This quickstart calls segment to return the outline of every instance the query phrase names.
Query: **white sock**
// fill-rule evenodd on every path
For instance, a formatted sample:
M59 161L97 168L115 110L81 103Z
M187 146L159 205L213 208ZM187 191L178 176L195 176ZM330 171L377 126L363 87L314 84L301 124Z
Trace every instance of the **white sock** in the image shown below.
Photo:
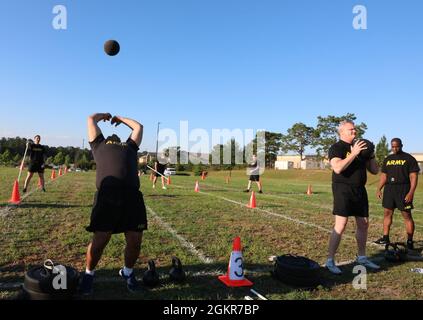
M90 271L90 270L86 268L86 269L85 273L89 275L94 276L95 272L94 270L92 271Z
M130 268L124 267L123 270L124 275L126 276L130 276L132 274L133 270L134 269Z

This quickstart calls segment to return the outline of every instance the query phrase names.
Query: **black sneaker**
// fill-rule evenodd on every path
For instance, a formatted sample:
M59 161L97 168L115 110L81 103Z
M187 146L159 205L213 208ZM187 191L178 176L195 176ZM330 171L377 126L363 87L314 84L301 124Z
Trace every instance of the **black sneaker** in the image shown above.
M249 189L245 189L247 190L242 191L247 193L251 191Z
M26 193L27 192L27 188L23 188L23 193Z
M85 296L90 295L93 293L93 286L94 276L84 273L79 288L79 292L80 294Z
M46 189L44 188L41 189L43 190L41 191L46 192Z
M407 241L406 245L408 250L414 250L414 242L411 240L407 240Z
M386 237L382 237L380 238L374 242L375 244L382 245L386 245L390 243L389 238L387 240Z
M263 193L262 190L259 190L259 193L262 194Z
M126 280L128 292L129 291L133 293L138 292L140 291L140 287L139 283L136 278L134 272L131 273L131 275L127 276L124 274L123 268L119 270L119 275Z

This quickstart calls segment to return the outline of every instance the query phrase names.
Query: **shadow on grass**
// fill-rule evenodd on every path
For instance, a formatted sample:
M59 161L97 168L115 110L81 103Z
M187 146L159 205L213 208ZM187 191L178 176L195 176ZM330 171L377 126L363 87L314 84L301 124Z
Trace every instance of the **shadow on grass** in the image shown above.
M32 209L36 208L40 209L55 208L59 209L74 208L90 208L93 206L91 205L77 205L73 204L55 203L38 203L26 202L19 205L19 208L32 208Z

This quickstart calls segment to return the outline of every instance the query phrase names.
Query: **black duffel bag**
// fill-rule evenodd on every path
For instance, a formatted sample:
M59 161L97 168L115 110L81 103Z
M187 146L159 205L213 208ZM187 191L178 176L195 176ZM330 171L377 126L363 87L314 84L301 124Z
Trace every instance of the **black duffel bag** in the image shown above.
M24 284L22 288L23 290L23 295L24 299L35 300L64 300L73 299L77 292L79 276L79 272L75 269L71 267L54 264L51 260L47 260L44 265L31 268L25 275ZM65 284L55 278L61 276L60 271L63 271L66 270L66 282ZM55 288L58 284L61 288ZM61 280L64 279L64 274Z
M280 256L275 259L274 268L272 275L279 280L284 283L293 286L298 287L311 288L316 287L321 284L321 276L320 272L321 268L318 263L305 257L287 254Z

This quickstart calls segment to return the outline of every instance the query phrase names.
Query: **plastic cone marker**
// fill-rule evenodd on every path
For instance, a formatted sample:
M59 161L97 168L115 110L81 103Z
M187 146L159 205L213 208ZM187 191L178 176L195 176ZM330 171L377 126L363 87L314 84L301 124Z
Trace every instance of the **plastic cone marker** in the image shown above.
M20 204L21 200L19 190L19 184L17 180L15 180L13 187L11 199L10 198L9 203L14 204Z
M226 286L231 287L240 287L251 286L254 284L244 277L243 260L240 237L235 237L233 244L233 249L230 258L227 275L219 276L218 279L223 282Z
M252 209L256 208L256 198L254 190L251 195L250 202L248 206L248 208L252 208Z
M196 180L195 189L195 190L193 191L198 192L200 191L199 186L198 180L197 182Z
M313 194L312 190L312 186L310 185L308 185L307 194L308 195L312 195Z
M56 177L56 173L54 169L53 168L51 176L51 180L54 180Z
M60 168L59 171L58 175L61 176L62 176L62 168Z

